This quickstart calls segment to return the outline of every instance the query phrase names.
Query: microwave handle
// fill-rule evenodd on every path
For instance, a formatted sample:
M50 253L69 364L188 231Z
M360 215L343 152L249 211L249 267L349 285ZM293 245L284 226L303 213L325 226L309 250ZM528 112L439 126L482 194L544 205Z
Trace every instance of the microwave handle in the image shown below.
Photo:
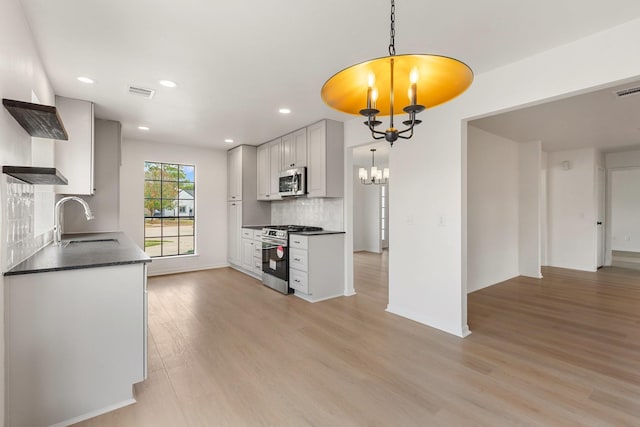
M298 178L299 176L296 172L293 177L293 183L292 181L293 189L294 193L297 193L299 190L299 182Z

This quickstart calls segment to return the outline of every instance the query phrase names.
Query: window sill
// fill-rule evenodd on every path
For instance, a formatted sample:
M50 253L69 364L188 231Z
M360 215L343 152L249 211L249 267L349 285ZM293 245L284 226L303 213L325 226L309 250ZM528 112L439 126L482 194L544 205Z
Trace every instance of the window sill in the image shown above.
M175 255L165 256L155 257L151 257L152 261L158 260L173 259L178 259L194 257L199 257L199 253L195 253L193 254Z

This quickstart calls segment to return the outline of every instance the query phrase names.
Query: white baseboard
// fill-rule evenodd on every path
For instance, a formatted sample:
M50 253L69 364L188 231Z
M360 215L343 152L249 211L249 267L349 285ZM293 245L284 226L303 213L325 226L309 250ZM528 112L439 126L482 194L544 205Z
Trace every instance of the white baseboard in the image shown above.
M51 427L64 427L104 414L118 409L132 404L136 403L136 401L133 397L124 401L87 413L74 418L57 423L50 426Z
M172 274L197 271L229 267L229 264L213 264L211 265L207 265L187 267L177 267L171 268L157 269L152 272L148 270L148 275L149 277Z
M412 311L393 306L390 303L385 310L388 312L422 324L448 333L463 338L470 334L468 325L460 326L460 328L451 328L441 324L421 314L413 312Z

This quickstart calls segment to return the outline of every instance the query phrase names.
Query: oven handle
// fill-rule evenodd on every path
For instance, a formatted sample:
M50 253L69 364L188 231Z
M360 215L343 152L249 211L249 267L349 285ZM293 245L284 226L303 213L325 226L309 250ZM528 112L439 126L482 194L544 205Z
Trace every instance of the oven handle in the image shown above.
M276 246L269 246L265 247L265 244L269 244L274 245L286 247L287 245L285 241L284 243L281 241L264 238L263 236L262 241L263 245L263 249L266 249L271 248Z

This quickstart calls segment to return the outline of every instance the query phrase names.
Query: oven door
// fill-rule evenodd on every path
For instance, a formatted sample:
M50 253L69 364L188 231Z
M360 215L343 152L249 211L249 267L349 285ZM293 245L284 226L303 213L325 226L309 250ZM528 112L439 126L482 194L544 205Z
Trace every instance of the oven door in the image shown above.
M262 271L267 274L269 274L287 282L288 282L288 246L277 240L273 240L263 237L262 246Z

